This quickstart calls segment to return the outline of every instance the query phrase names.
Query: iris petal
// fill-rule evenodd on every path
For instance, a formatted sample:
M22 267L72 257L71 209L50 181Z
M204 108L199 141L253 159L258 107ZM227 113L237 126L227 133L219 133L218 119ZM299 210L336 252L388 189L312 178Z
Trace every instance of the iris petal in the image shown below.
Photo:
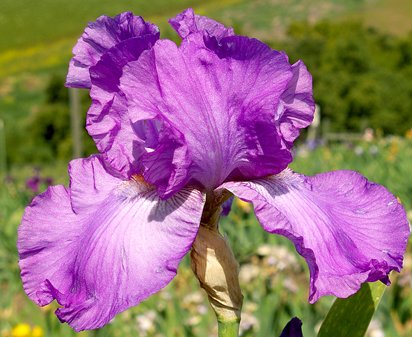
M88 132L92 137L99 151L104 154L111 166L121 172L125 177L129 177L133 174L141 171L138 160L143 153L145 153L146 139L143 135L135 130L136 126L131 123L127 111L127 106L124 95L120 92L119 85L119 80L122 74L123 68L127 63L138 59L143 51L151 48L158 36L149 34L140 37L136 37L120 42L114 47L107 51L96 64L90 68L91 81L92 85L90 95L92 99L92 103L87 115L86 127ZM150 131L156 136L157 130Z
M170 41L164 40L158 41L153 48L143 53L138 60L127 64L123 70L120 87L128 103L128 112L132 123L150 118L161 120L168 136L175 135L177 146L169 157L169 164L163 166L169 170L165 177L176 176L175 171L180 170L179 180L155 179L152 173L149 178L147 167L144 174L146 178L157 185L160 194L164 196L171 195L188 181L194 181L208 189L215 188L229 177L233 179L252 178L278 173L284 169L292 159L289 141L282 136L281 126L290 111L284 108L279 114L282 97L288 97L294 107L294 97L289 97L298 83L311 88L311 79L306 71L304 79L289 63L285 54L274 51L264 44L256 40L237 36L231 36L224 38L212 49L206 46L201 33L192 33L178 47ZM150 156L165 157L161 155L162 138ZM313 114L313 107L302 113L305 119L310 119ZM182 159L181 163L175 159L177 152ZM165 137L165 141L170 142L170 138ZM296 128L301 127L296 123Z
M73 194L62 186L54 186L36 198L26 210L19 230L18 247L24 288L30 298L40 305L46 305L55 298L61 306L56 313L63 322L67 322L77 331L102 327L118 313L137 304L169 283L175 275L179 262L189 250L196 236L205 199L199 191L184 189L166 201L161 201L151 187L138 179L123 181L107 172L98 156L85 160L75 160L71 165Z
M125 12L113 18L105 16L99 17L95 22L89 23L83 34L79 39L73 50L74 56L70 62L66 83L67 87L90 88L91 85L89 72L89 68L97 63L104 54L111 48L115 46L120 42L134 37L148 35L159 37L159 30L154 24L146 23L140 16L135 16L129 12Z
M292 159L290 149L301 128L307 126L313 115L313 102L311 98L311 77L302 63L290 65L284 53L274 51L259 41L234 35L232 30L211 19L195 15L190 8L170 21L184 38L180 48L168 40L160 40L152 47L159 36L157 28L130 14L125 13L113 19L105 17L100 18L87 29L77 48L87 55L95 55L93 37L99 32L105 32L111 38L103 38L103 45L95 59L87 64L87 70L90 74L92 103L87 116L87 129L107 162L127 179L133 175L143 173L145 179L156 186L161 197L166 199L188 183L211 190L226 180L240 180L257 178L282 171Z
M295 317L291 319L287 324L279 337L303 337L302 330L302 322L296 317Z
M293 145L293 141L299 136L300 130L310 125L313 119L315 107L312 91L312 81L311 76L306 67L301 60L292 65L293 78L289 83L287 90L282 94L280 103L278 109L277 118L279 121L279 132L281 133L284 140L290 147Z
M320 174L313 177L306 177L287 170L280 174L264 179L247 182L231 182L221 185L240 198L253 203L258 220L266 231L286 236L294 242L297 250L306 260L309 266L311 277L311 286L309 300L312 304L322 295L335 295L339 297L347 297L356 292L363 282L381 280L388 283L388 273L393 270L400 271L410 229L404 210L395 197L382 186L372 183L356 172L348 171L339 171Z
M183 39L187 37L188 35L199 32L204 32L210 37L214 37L218 39L225 37L234 35L234 32L232 28L227 28L222 24L214 20L204 16L196 15L193 10L194 9L189 8L179 14L174 18L170 19L169 22L174 29L179 35Z

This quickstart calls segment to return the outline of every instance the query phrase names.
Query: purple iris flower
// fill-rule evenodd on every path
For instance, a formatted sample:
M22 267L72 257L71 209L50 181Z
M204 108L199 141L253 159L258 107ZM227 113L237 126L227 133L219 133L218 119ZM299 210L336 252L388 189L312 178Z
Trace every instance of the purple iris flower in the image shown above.
M314 111L311 75L301 61L291 65L286 54L273 50L258 40L235 35L233 31L208 18L195 15L190 8L169 21L183 40L179 46L171 41L159 38L158 28L127 12L112 18L103 16L89 25L75 47L67 78L67 86L89 88L92 101L87 117L87 130L94 140L100 153L85 159L74 160L69 164L70 187L54 186L34 199L26 209L19 231L18 244L24 289L32 300L42 306L56 299L61 306L56 312L61 321L69 323L76 331L101 327L118 313L139 303L168 284L176 274L179 262L188 253L197 234L206 200L220 195L226 190L245 201L253 203L257 218L265 231L282 235L293 241L297 250L307 261L311 275L309 298L311 304L324 295L346 297L356 292L363 282L380 280L389 283L388 274L393 270L400 271L409 233L409 227L404 209L393 195L383 187L370 182L358 173L349 171L329 172L310 177L292 172L287 166L292 161L291 148L300 131L311 123Z
M302 331L301 326L302 328L302 323L299 318L295 317L291 319L287 324L279 337L303 337Z

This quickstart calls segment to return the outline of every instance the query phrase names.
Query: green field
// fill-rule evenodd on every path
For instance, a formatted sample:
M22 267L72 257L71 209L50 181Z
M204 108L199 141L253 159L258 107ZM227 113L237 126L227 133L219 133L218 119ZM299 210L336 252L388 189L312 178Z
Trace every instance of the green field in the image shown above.
M3 0L0 5L0 52L12 49L18 49L45 43L50 44L64 38L78 36L81 28L88 22L103 14L113 15L123 11L132 11L164 26L163 20L187 7L194 7L200 13L210 15L229 24L242 27L247 32L261 38L266 36L270 39L284 31L288 24L293 21L304 20L314 22L326 17L339 17L355 14L359 15L367 19L368 23L378 26L386 30L401 34L408 32L412 27L410 18L412 9L409 1L401 0L336 0L328 1L322 0L306 1L298 0L282 1L260 0L256 1L236 0L224 0L220 1L182 0L177 1L155 0L149 2L141 0L89 0L85 1L79 0L66 1L58 0L46 0L36 3L25 0Z
M390 33L397 34L404 34L412 31L412 2L407 0L379 0L377 3L371 2L365 7L361 14L361 15L365 20L367 24Z
M16 233L23 211L34 194L26 187L26 181L38 172L42 178L53 178L54 183L67 184L67 163L71 153L71 141L69 137L52 148L32 135L42 135L41 124L54 122L58 132L66 132L67 121L58 124L67 117L67 91L62 87L72 47L87 23L102 14L113 15L122 11L131 10L158 24L164 36L176 39L166 20L190 5L200 14L208 15L234 27L237 32L257 37L280 48L286 48L290 25L303 22L315 23L326 19L333 23L354 18L387 34L394 34L402 40L412 28L412 2L407 0L288 0L210 0L149 1L137 0L43 0L38 2L26 0L1 0L0 5L0 118L6 127L7 171L0 174L0 337L122 336L173 337L216 336L216 324L206 298L193 276L186 258L182 264L177 278L166 288L140 305L117 316L114 321L101 330L76 334L65 325L60 324L54 315L55 303L41 310L28 300L22 289L17 262ZM283 327L292 316L299 316L303 322L304 337L314 337L333 300L330 296L313 305L307 303L309 274L305 263L287 240L265 233L257 222L250 207L236 200L230 217L222 220L222 229L228 236L241 267L241 284L245 297L242 336L259 337L278 336ZM375 140L369 141L332 142L318 147L313 152L299 145L292 168L299 172L310 175L329 170L342 169L358 170L370 180L383 184L399 197L412 219L412 181L409 177L412 167L412 131L398 136L384 135L377 129ZM410 246L402 273L391 277L393 284L386 292L371 328L385 333L385 337L412 337L412 254ZM332 97L334 88L328 81L336 81L335 70L332 75L318 76ZM380 76L380 72L363 82L360 97L371 95L370 83ZM401 42L377 38L390 51ZM340 39L337 46L330 42L329 48L361 48L351 42L343 46ZM314 67L319 58L317 45L310 45ZM378 61L396 64L398 56L395 52L390 60L385 57ZM86 91L82 97L82 109L86 112L89 102ZM94 152L91 143L84 132L87 153ZM412 48L405 42L405 57L412 57ZM396 74L387 85L398 84ZM319 38L316 31L310 37L314 42ZM55 103L50 97L51 93L59 95ZM357 85L356 79L350 79L348 86ZM402 95L412 99L412 90ZM391 118L396 111L390 110L387 115ZM396 102L398 96L387 98ZM376 336L371 329L368 337Z
M125 11L133 11L145 17L167 16L171 13L176 12L183 8L200 4L203 1L197 0L182 0L178 1L156 0L149 1L137 0L119 0L115 1L103 0L89 0L85 1L79 0L68 1L56 0L46 0L34 3L27 0L6 0L1 2L0 7L0 51L18 48L24 48L38 44L51 43L55 42L63 38L78 36L82 29L86 24L101 15L113 15ZM13 38L5 38L11 34Z

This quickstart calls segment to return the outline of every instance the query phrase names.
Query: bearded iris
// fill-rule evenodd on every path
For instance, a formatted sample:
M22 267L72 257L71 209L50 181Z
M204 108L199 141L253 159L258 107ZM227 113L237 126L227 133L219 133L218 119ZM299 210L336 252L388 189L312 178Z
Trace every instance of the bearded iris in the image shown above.
M232 29L208 18L196 15L189 9L169 21L182 39L180 46L169 40L160 39L157 27L130 13L124 13L114 18L103 16L89 25L75 47L66 82L68 87L89 88L92 103L87 115L87 128L100 153L87 158L74 160L69 164L70 187L51 186L27 207L19 230L18 247L24 287L29 297L39 305L45 305L56 299L61 306L56 312L61 321L67 322L77 331L102 327L118 313L139 303L168 284L176 274L179 262L190 250L210 205L219 205L226 199L227 191L253 205L259 222L266 231L288 237L308 263L310 274L309 302L313 303L322 295L346 297L356 292L364 281L389 281L388 274L393 270L400 271L409 233L405 211L396 198L382 186L370 182L355 171L335 171L308 177L292 172L288 167L292 160L291 148L300 131L311 123L314 111L311 76L302 61L290 65L287 54L273 50L258 40L235 35Z

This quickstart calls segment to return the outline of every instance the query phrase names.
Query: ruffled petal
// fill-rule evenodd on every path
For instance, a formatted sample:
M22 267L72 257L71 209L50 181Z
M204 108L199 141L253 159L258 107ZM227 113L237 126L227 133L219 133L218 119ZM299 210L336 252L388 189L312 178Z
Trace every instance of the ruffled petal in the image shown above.
M138 161L141 155L146 152L146 147L151 146L149 137L156 137L158 132L154 124L150 129L151 121L145 123L146 127L131 123L127 113L127 104L124 96L119 88L119 79L122 74L124 65L132 61L137 60L143 51L151 48L158 36L146 35L139 37L131 38L119 43L104 54L95 66L90 67L90 73L92 85L90 93L92 103L87 115L86 127L88 132L94 140L99 151L104 154L110 165L126 177L130 177L133 173L137 173L141 170ZM152 136L147 134L152 132Z
M300 130L310 125L313 120L315 108L315 105L312 92L312 77L311 75L302 61L297 61L292 67L293 77L288 86L287 90L282 94L280 103L278 109L277 119L279 122L279 130L284 140L291 148L293 141L300 135Z
M111 97L106 103L103 95L98 98L98 91L102 91L97 87L92 87L90 94L93 98L92 103L88 111L86 121L86 129L94 141L99 152L103 154L106 160L109 164L126 178L130 177L133 173L137 173L137 166L135 157L139 158L139 153L141 141L134 133L132 125L127 117L127 109L124 97L114 92Z
M204 32L210 37L214 37L219 40L225 37L235 35L232 27L227 28L222 24L214 20L204 16L196 15L191 7L176 16L168 21L173 28L179 35L183 39L191 34L199 32Z
M170 170L160 179L148 174L149 170L145 167L143 172L147 180L155 183L162 196L170 195L187 182L195 182L208 189L213 189L227 179L250 179L281 172L291 162L290 144L279 131L289 112L299 107L291 92L297 89L311 87L311 82L299 66L291 66L284 53L276 52L257 40L236 36L225 37L213 49L206 46L201 33L192 33L178 46L167 40L158 41L152 49L145 51L137 61L128 63L123 70L120 87L128 102L128 113L132 122L154 119L160 122L167 137L160 138L157 147L153 148L147 156L165 158L161 152L165 142L170 142L170 137L174 137L176 146L167 156L168 162L164 166ZM292 106L279 112L283 98ZM167 181L167 177L175 177L177 169L179 178ZM177 156L184 159L180 165ZM304 73L304 79L299 77Z
M44 193L34 199L31 205L27 207L18 234L18 248L24 288L29 297L39 305L46 305L55 298L61 306L56 313L61 321L69 323L76 331L99 328L108 322L118 313L137 304L169 283L175 275L180 261L189 250L196 236L204 203L204 197L196 190L184 189L166 201L160 201L153 188L139 178L123 181L106 171L99 158L93 157L86 160L77 160L71 163L71 183L73 194L62 186L51 187Z
M88 158L73 160L69 163L70 189L70 194L71 208L75 213L82 214L93 213L97 207L99 207L115 188L123 182L122 177L110 167L108 167L100 155L93 155Z
M306 177L287 170L278 175L249 182L231 182L221 185L242 199L253 203L258 220L266 231L286 236L294 242L297 250L308 262L311 278L309 300L312 304L322 295L334 295L340 297L348 297L357 291L363 282L380 280L389 283L388 275L393 269L400 272L410 230L405 211L395 197L382 186L370 182L357 172L347 171L328 172L311 177Z
M50 186L45 192L34 198L31 204L26 208L23 219L18 231L18 240L17 244L20 258L19 262L24 289L29 297L37 304L43 306L53 301L53 295L47 284L47 278L59 289L69 290L72 282L72 276L70 269L73 264L72 257L77 248L72 246L77 240L81 240L82 228L82 223L74 213L71 208L68 190L63 186Z
M125 12L113 18L105 16L101 16L94 22L89 23L83 34L78 41L73 50L74 56L70 62L69 69L66 81L66 86L70 87L87 88L91 86L89 71L90 67L96 64L105 53L120 42L128 39L140 36L151 36L156 39L160 38L157 26L145 22L140 16L135 16L129 12Z

